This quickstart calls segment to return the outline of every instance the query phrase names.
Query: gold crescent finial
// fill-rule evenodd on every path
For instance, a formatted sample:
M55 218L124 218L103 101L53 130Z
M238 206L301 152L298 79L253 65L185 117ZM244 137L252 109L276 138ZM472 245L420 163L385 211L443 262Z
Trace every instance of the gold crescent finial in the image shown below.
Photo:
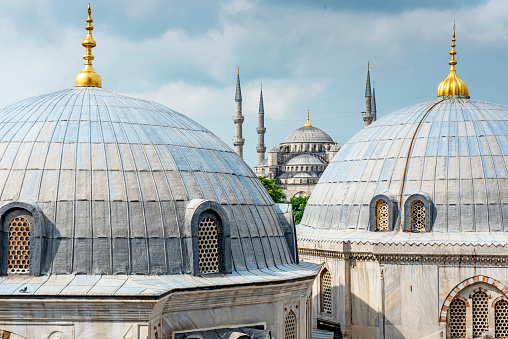
M304 126L305 127L312 127L311 123L310 122L310 110L308 110L307 117L307 121Z
M95 58L92 54L92 48L96 47L96 43L92 36L92 31L94 28L91 24L93 21L91 17L91 8L89 3L88 5L88 14L86 30L87 30L87 34L86 38L82 41L82 45L86 48L86 54L82 57L85 61L85 66L83 70L76 76L75 81L75 86L94 87L102 87L102 81L100 75L95 72L92 66L92 60Z
M262 81L261 84L261 91L263 87L262 86Z
M237 74L239 74L239 66L237 64Z
M457 62L454 57L457 54L455 50L456 45L455 30L455 23L454 21L453 30L453 34L450 54L451 58L449 62L450 68L449 72L448 77L439 84L437 92L437 96L440 98L446 98L450 97L461 98L469 98L469 92L468 87L464 81L460 79L457 75L455 66Z

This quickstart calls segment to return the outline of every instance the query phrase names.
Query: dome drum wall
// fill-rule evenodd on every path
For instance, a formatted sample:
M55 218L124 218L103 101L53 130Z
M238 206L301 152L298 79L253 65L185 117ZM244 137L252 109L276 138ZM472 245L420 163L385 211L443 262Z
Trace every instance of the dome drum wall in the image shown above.
M394 196L401 215L396 218L407 222L406 201L416 194L426 195L430 203L431 223L427 231L443 233L476 232L508 232L508 161L508 107L472 99L446 99L411 106L387 115L355 135L338 153L322 175L308 203L301 225L325 229L344 229L369 230L371 218L370 206L373 197L388 192ZM401 230L398 220L395 229Z
M226 144L200 125L181 114L156 103L137 99L108 90L95 87L78 87L25 100L0 110L0 201L2 205L30 200L43 217L47 249L36 260L42 260L41 269L32 273L69 274L177 274L190 272L186 247L190 239L185 229L187 206L191 200L202 199L217 203L226 212L230 227L232 269L239 270L258 268L293 262L271 199L253 172Z

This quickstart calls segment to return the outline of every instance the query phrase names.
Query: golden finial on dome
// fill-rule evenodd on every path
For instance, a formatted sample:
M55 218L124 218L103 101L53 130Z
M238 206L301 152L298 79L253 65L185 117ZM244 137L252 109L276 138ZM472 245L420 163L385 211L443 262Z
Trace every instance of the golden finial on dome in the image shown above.
M456 54L455 47L456 47L455 42L455 23L454 21L453 32L452 44L451 46L452 48L450 52L451 58L449 62L450 68L448 77L439 84L437 91L437 96L440 98L446 98L450 97L461 98L469 98L469 91L467 86L465 82L460 79L457 75L456 71L455 66L457 62L454 58Z
M92 48L96 46L96 43L92 36L92 31L94 28L91 24L93 21L91 17L91 8L89 3L88 5L88 14L86 30L87 30L87 34L86 38L82 41L82 45L86 48L86 53L83 57L85 60L85 66L83 70L76 76L75 81L75 86L94 87L102 87L102 81L100 75L93 70L92 65L92 60L95 58L92 54Z
M307 117L307 121L304 126L305 127L312 127L312 126L309 119L310 111L311 110L308 110Z

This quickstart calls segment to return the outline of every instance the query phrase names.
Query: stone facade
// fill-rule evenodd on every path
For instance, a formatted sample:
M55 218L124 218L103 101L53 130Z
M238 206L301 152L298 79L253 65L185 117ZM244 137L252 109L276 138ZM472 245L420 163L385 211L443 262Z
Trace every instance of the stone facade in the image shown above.
M299 239L300 258L306 261L324 264L323 268L331 273L333 284L332 290L333 312L327 313L322 311L322 290L319 275L313 288L314 319L340 324L341 331L345 338L451 338L448 313L450 302L455 298L461 297L467 301L465 330L468 338L473 338L472 314L471 299L476 291L483 290L488 291L488 333L493 339L495 334L495 301L508 298L506 274L508 266L508 246L494 248L469 244L440 245L418 244L401 244L389 246L382 244L368 244L346 241L318 241L307 239Z

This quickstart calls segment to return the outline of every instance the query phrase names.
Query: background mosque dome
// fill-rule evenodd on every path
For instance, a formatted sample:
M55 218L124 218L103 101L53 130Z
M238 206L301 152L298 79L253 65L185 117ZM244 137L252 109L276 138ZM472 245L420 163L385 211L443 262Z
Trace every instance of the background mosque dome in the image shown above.
M25 100L0 110L0 198L3 211L17 204L34 207L45 226L41 233L32 236L46 238L46 257L40 273L67 274L71 273L98 274L170 274L189 273L191 264L186 252L191 239L187 225L189 202L215 202L223 212L222 222L229 222L231 256L234 270L260 268L293 261L271 198L248 166L226 144L205 128L183 115L157 103L138 99L97 87L77 87ZM31 260L38 260L33 252Z
M406 230L407 220L410 216L407 207L407 202L415 196L427 201L431 215L429 227L432 232L508 232L508 178L507 174L508 158L508 107L483 101L468 99L449 99L422 103L399 110L384 117L358 133L343 146L322 175L308 202L301 225L324 229L366 230L372 226L372 205L376 197L382 196L394 205L394 217L397 226L401 220Z
M332 139L327 133L320 129L315 127L302 127L297 129L288 135L284 141L285 144L292 143L333 143Z

